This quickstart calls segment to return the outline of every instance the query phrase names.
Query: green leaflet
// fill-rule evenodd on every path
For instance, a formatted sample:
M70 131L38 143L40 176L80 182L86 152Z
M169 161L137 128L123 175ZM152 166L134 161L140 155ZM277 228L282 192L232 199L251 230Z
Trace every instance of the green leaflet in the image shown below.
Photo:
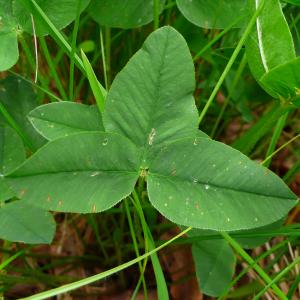
M295 100L300 97L300 57L297 58L284 64L277 66L261 77L261 83L265 86L267 86L269 90L279 98L283 98L287 100L291 101Z
M149 36L142 47L116 77L107 96L106 107L104 118L104 125L107 131L116 132L124 135L144 151L145 166L148 153L152 151L152 147L158 146L166 142L185 137L195 136L197 128L197 110L194 102L193 93L195 87L194 68L191 55L184 39L175 29L167 26L156 31Z
M75 20L76 16L78 0L36 0L36 2L47 15L54 25L59 30L65 27ZM13 13L19 24L23 30L27 32L32 33L32 22L30 16L30 14L27 9L28 5L30 5L30 0L21 0L17 1L7 0L12 2ZM43 24L38 17L34 16L36 34L39 36L50 34L47 30L43 25ZM90 1L91 0L80 0L81 2L80 13L86 8Z
M55 223L53 218L51 214L47 212L31 206L26 203L22 201L16 201L11 203L7 204L0 208L0 238L11 241L32 244L47 244L51 242L53 238L55 230Z
M51 140L66 136L84 131L104 131L101 114L96 106L90 106L72 102L65 102L52 103L40 106L30 112L28 116L35 129L48 140Z
M17 61L19 56L18 45L18 34L24 31L32 33L32 21L29 10L31 5L30 0L20 0L16 1L10 0L0 0L0 71L5 71L12 67ZM37 2L53 23L58 29L62 29L75 20L78 0L37 0ZM33 14L34 16L34 22L36 34L39 36L49 34L48 30L43 25L39 18ZM89 3L90 0L81 0L81 12L85 9Z
M260 83L264 89L274 97L276 96L269 88L262 84L260 80L263 75L272 69L295 58L295 52L293 40L289 28L282 11L281 5L279 0L267 0L265 3L261 13L257 19L256 24L248 38L246 44L246 52L249 66L254 77ZM248 8L252 15L262 0L248 0Z
M130 28L139 27L148 23L153 20L153 0L126 0L128 1L120 0L92 0L90 5L88 11L91 17L98 23L102 25L110 27L125 28ZM161 8L163 7L165 0L160 0Z
M27 82L15 76L8 76L8 77L0 81L0 101L13 119L22 132L29 140L33 144L34 148L38 148L43 145L45 141L34 129L27 118L27 114L32 110L38 105L37 97L33 90L31 85ZM5 125L6 122L0 113L0 124L4 123Z
M162 147L160 152L151 163L149 167L148 184L148 191L150 202L162 214L175 223L182 225L205 229L210 229L218 231L231 231L259 227L272 223L281 218L295 205L297 199L281 179L271 172L251 160L236 150L221 143L205 138L199 138L194 140L187 139Z
M12 188L28 203L46 209L69 212L98 212L110 208L131 193L139 176L146 177L149 198L154 207L173 222L202 229L230 231L260 227L283 218L296 202L296 197L276 175L251 160L239 152L221 143L211 140L197 129L197 114L192 94L194 87L194 73L191 57L184 39L178 32L169 27L162 27L149 36L143 46L118 75L108 93L104 122L106 130L114 133L85 132L72 135L52 141L38 151L15 171L7 176Z
M0 127L0 202L7 200L13 197L14 195L13 191L9 187L6 182L6 180L3 176L13 170L25 160L25 150L22 141L19 137L14 130L8 127Z
M202 0L176 0L177 5L179 9L186 19L187 19L192 23L200 27L207 28L215 28L220 29L225 28L231 24L235 25L232 27L240 27L244 24L244 20L247 16L246 3L247 0L216 0L212 1Z
M1 25L0 28L0 72L10 69L17 61L19 56L18 46L17 39L17 34L15 30L13 29L9 32L1 32Z
M193 258L195 263L196 273L201 292L207 295L215 297L221 295L230 282L234 273L236 260L235 256L231 248L225 240L221 239L214 240L204 240L192 243L192 250ZM187 235L192 236L204 235L210 232L195 230L194 229Z
M0 72L8 69L14 65L17 62L19 54L18 52L17 35L17 25L15 20L12 14L12 6L11 8L12 2L5 0L0 0L0 59Z
M134 145L125 138L115 134L92 132L84 132L55 140L47 144L38 151L14 172L9 177L11 188L15 190L18 196L32 205L49 210L71 212L91 213L105 210L116 204L122 199L131 193L138 177L139 171L139 153Z

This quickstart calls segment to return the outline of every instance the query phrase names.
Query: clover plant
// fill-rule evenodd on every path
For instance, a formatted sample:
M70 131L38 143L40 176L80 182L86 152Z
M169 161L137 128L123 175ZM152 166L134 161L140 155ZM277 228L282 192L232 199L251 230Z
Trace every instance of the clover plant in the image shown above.
M170 27L163 27L150 35L142 47L116 77L106 99L106 107L102 121L106 132L101 132L101 118L97 123L90 119L92 124L84 124L85 116L88 109L82 105L80 114L65 115L67 126L54 121L60 119L56 114L63 113L50 105L42 106L30 114L36 129L46 137L53 139L7 176L10 186L24 202L46 210L65 212L94 213L109 209L131 193L139 178L146 180L149 199L152 205L162 214L177 224L221 231L228 231L260 227L274 222L284 217L295 204L297 198L279 177L237 151L222 143L214 141L200 133L197 128L197 112L192 94L194 89L194 73L192 59L185 41L179 33ZM78 127L71 132L73 117L78 119L78 124L83 124L82 132L76 134ZM65 107L66 103L58 103L57 106Z

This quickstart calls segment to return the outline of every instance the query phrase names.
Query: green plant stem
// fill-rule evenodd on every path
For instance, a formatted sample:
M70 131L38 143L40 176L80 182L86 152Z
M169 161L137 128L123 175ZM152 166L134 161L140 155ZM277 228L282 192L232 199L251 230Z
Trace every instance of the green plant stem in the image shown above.
M38 300L45 299L65 293L95 282L105 278L121 271L141 261L155 253L164 248L179 238L184 235L192 229L192 227L189 227L183 231L163 244L148 252L134 259L116 267L104 272L76 281L72 283L61 286L29 297L23 298L23 300Z
M111 30L109 27L105 27L105 51L106 57L105 55L106 61L105 59L106 66L106 68L107 84L106 88L108 91L111 83Z
M261 298L266 291L273 285L277 282L285 275L295 266L298 264L300 264L300 257L299 257L296 259L290 264L280 272L262 289L253 299L253 300L257 300ZM286 299L288 299L287 297Z
M275 149L281 134L286 122L287 117L289 112L287 112L279 118L276 125L272 136L271 141L268 148L266 155L266 157L268 157L273 153ZM266 160L264 164L263 165L268 168L269 167L271 163L272 157L269 158L271 159Z
M208 43L197 53L196 54L193 58L194 61L201 57L204 53L208 50L219 40L238 22L243 18L241 17L237 19L234 22L229 25L223 30L220 32Z
M75 61L74 63L75 58L76 48L76 44L78 32L79 27L80 13L81 4L82 0L78 0L77 4L76 15L72 37L71 46L70 61L70 65L69 84L69 100L72 101L74 100L74 69Z
M267 132L272 129L277 120L284 114L292 109L290 106L284 105L278 105L278 103L273 103L269 109L269 110L265 111L264 115L260 117L257 123L255 124L245 133L232 144L233 147L247 155L249 155L254 147L258 142L262 138L266 135Z
M1 271L5 268L12 262L20 256L24 254L26 250L21 250L19 251L13 255L2 261L0 265L0 271Z
M210 96L206 104L200 114L198 121L199 127L203 119L212 103L217 93L231 68L248 36L250 33L256 21L256 19L260 13L262 9L264 4L264 0L262 0L259 5L259 6L254 14L250 20L244 32L227 64L217 83Z
M125 199L125 208L127 216L129 226L132 238L134 249L137 257L139 257L140 256L139 249L136 237L131 215L127 199ZM147 257L144 262L144 267L141 262L138 262L139 267L141 275L139 282L142 282L143 284L144 292L144 296L146 300L147 298L147 287L146 282L144 277L144 273L145 267L147 263ZM138 291L138 288L135 289ZM137 288L139 285L138 283ZM133 295L132 298L134 299ZM147 249L146 252L148 251Z
M160 1L158 0L153 0L153 18L154 22L153 25L153 29L156 30L159 28L159 11Z
M245 53L240 63L237 71L235 74L235 76L232 84L230 87L230 89L228 95L225 100L217 119L215 123L212 131L210 137L213 138L214 138L215 134L221 120L228 105L233 93L234 93L236 85L237 85L242 73L243 73L244 70L247 63L247 59Z
M93 229L94 230L97 242L103 254L105 260L107 261L109 258L109 257L101 240L98 227L94 214L93 214L89 216L89 218L91 226Z
M66 101L68 100L68 97L66 93L62 84L62 82L57 72L53 62L52 58L48 49L46 41L44 37L40 37L40 45L46 60L50 70L50 74L51 74L56 84L56 86L63 100Z
M161 299L168 300L169 298L167 286L163 272L157 255L156 253L150 257L151 259L154 271L157 284L157 289L158 299ZM141 222L144 234L144 238L148 241L149 249L151 250L155 248L155 244L149 227L148 226L140 201L139 197L136 191L134 190L132 194L133 196L133 203L135 206L139 215Z
M289 169L287 173L283 176L283 181L287 183L288 185L293 182L294 177L300 170L300 161L299 157L300 159L299 155L297 158L298 158L297 162L293 165L293 167Z
M7 71L15 76L20 78L41 91L50 97L50 101L54 102L55 101L59 101L57 102L63 101L62 99L53 94L54 93L49 92L49 90L45 89L32 81L18 74L11 70L9 70Z
M300 137L300 134L297 135L285 143L281 146L268 156L265 159L261 164L264 165L274 156L283 149L291 143Z
M40 17L41 22L43 22L43 25L47 28L50 33L52 37L63 51L69 56L71 57L72 49L72 48L69 44L64 37L47 16L40 7L35 0L21 0L28 9L29 11L33 11L36 15ZM84 69L82 62L80 58L76 53L74 56L74 61L77 67L85 74Z
M252 258L235 240L231 238L229 234L225 232L220 233L227 242L236 250L247 263L253 267L253 268L259 275L267 284L270 284L270 286L279 298L280 299L289 300L286 296L276 284L272 282L272 280L268 275Z
M20 43L22 48L24 51L26 58L27 59L29 63L28 62L29 67L30 65L31 71L35 72L35 64L36 64L31 52L31 51L24 37L21 37L19 40ZM41 74L42 73L38 73L38 79L39 81L43 87L43 88L48 89L48 85L45 79Z
M242 272L233 280L218 298L217 300L225 300L231 288L245 275L246 275L249 270L252 269L253 265L254 264L249 264L248 267L244 268ZM283 241L278 244L277 244L267 251L263 253L253 261L257 264L258 264L260 260L264 259L265 258L274 252L286 245L289 241L287 240L283 240Z
M289 299L293 299L292 298L296 290L297 289L300 282L300 273L299 273L294 281L291 285L289 290L287 296Z

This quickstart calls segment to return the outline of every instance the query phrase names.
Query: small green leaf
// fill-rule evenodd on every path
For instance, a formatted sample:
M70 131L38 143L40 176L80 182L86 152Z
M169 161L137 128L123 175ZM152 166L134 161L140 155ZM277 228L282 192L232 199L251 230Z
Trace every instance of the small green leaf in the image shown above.
M17 25L12 13L12 2L7 0L0 0L0 71L4 71L12 67L17 61L19 56L17 38Z
M272 94L276 94L277 98L282 98L287 100L292 101L297 98L300 98L300 57L295 59L284 64L278 66L274 68L264 75L262 76L260 80L263 85L268 87L268 89L272 91Z
M48 140L52 140L72 134L84 131L104 131L101 114L99 112L96 106L92 106L71 102L60 102L56 103L52 103L40 106L30 112L28 116L35 129Z
M88 11L91 17L98 23L102 25L110 27L125 28L132 28L139 27L146 24L151 22L153 19L153 0L126 0L128 1L120 0L92 0L90 5ZM162 8L164 4L165 0L159 0Z
M31 244L49 244L52 240L54 235L55 229L55 222L51 214L47 212L31 206L27 204L22 201L17 201L7 204L0 208L0 238L3 239L15 242L19 242Z
M203 0L176 0L179 9L186 19L187 19L192 23L200 27L207 28L213 28L222 29L234 23L235 19L238 22L232 27L240 27L244 24L244 20L246 17L246 0L215 0L211 1Z
M207 295L214 297L221 295L230 282L234 273L236 260L233 251L226 241L222 239L217 239L215 240L201 240L192 244L192 250L193 258L195 263L196 273L201 292ZM190 236L202 236L206 234L206 231L200 231L194 229L187 234Z
M266 0L262 11L256 21L256 25L249 36L246 43L246 52L249 65L254 78L260 83L260 78L272 69L291 60L295 59L296 56L292 36L285 18L282 11L281 5L279 0ZM248 8L252 15L255 11L260 3L261 0L248 0ZM274 97L276 97L269 88L263 85L261 86Z
M19 55L17 37L17 33L14 31L3 33L5 32L1 32L1 22L0 24L0 72L10 69L13 65L15 65L18 59Z
M36 0L36 2L47 15L52 22L55 26L59 30L65 27L75 20L77 11L77 6L78 0ZM12 1L13 13L19 24L23 30L27 32L32 33L32 27L33 27L28 8L30 4L30 0L21 0L17 1L7 0ZM50 33L40 20L39 17L34 15L34 19L36 34L39 36L46 35ZM81 0L81 4L80 11L81 12L86 8L90 1L91 0Z
M193 93L195 85L193 61L187 45L183 37L173 28L166 26L157 30L149 36L142 47L116 77L107 96L106 109L104 115L104 125L107 131L119 133L127 137L140 148L144 151L144 159L146 163L148 153L154 147L173 140L185 137L195 136L197 131L197 110L194 102Z
M139 168L140 154L132 143L123 137L115 134L92 132L84 132L55 140L45 145L16 170L7 176L12 188L20 198L30 204L44 209L56 211L88 213L103 211L110 208L131 193L139 175Z
M15 76L8 76L8 77L0 81L0 101L18 126L24 135L28 138L35 148L38 148L43 145L45 141L34 129L27 118L27 114L32 110L38 105L37 97L33 90L31 85L27 82ZM6 124L6 122L0 113L0 124Z
M241 153L224 144L205 138L199 138L194 140L186 139L161 147L161 151L150 164L147 181L149 198L154 207L170 220L178 224L203 229L210 229L220 231L230 231L260 227L274 222L284 217L287 213L296 203L297 198L284 183L281 179L267 169L252 161Z

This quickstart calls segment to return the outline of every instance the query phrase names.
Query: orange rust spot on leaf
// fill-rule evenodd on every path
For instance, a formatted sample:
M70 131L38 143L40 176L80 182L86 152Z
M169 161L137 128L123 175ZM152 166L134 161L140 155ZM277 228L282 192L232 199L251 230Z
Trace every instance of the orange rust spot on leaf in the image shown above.
M62 201L59 201L58 204L60 206L62 206Z
M94 204L92 208L92 212L95 213L96 211L96 205Z

